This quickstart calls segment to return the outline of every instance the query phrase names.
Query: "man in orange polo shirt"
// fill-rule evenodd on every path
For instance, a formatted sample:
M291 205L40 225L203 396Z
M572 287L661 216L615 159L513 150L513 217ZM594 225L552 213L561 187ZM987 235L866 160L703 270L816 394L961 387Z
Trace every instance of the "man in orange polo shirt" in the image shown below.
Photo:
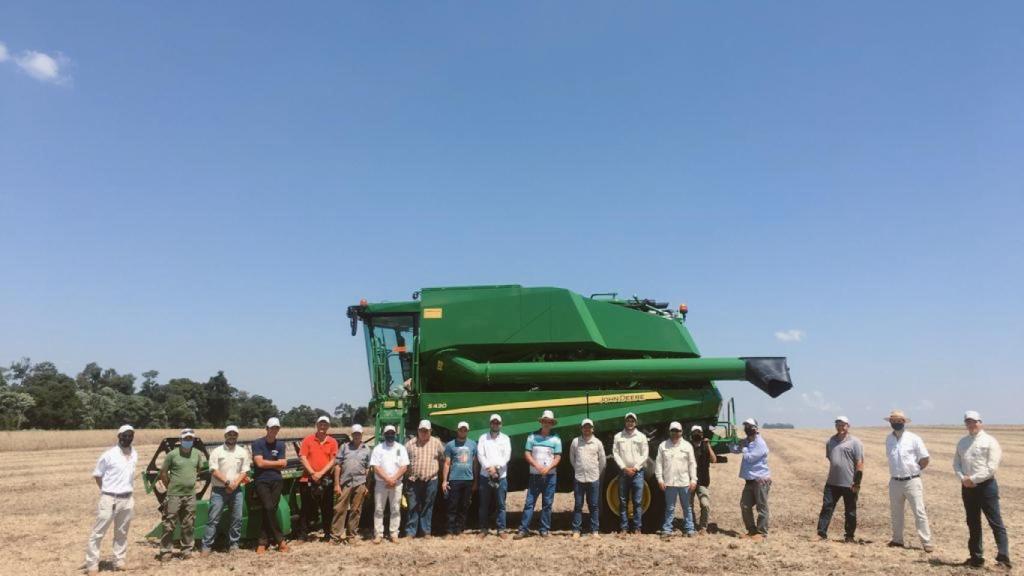
M304 469L304 473L300 480L301 512L300 516L299 535L308 542L312 539L311 532L318 513L323 531L322 541L327 542L331 541L331 526L333 511L333 478L330 473L335 464L335 458L339 448L336 440L327 434L331 420L326 416L320 416L315 423L316 432L303 439L300 448L300 459Z

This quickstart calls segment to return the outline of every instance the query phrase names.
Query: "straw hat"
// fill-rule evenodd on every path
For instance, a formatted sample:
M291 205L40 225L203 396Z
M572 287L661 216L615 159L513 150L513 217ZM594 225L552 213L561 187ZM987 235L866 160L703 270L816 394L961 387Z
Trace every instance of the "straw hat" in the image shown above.
M905 414L902 410L893 410L890 415L882 419L890 422L894 419L900 419L907 423L911 421Z

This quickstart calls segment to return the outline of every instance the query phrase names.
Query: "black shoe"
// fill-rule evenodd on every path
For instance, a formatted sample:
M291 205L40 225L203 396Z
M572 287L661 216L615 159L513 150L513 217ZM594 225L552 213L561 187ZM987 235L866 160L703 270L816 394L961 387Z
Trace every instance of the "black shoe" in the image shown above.
M1008 557L1000 555L996 557L996 563L1010 570L1012 567L1010 560Z
M320 542L326 542L328 543L332 541L332 539L331 535L324 535L320 538Z
M983 567L985 562L984 558L979 558L971 557L966 560L961 564L964 566L972 567L976 568Z
M845 536L844 541L846 543L856 543L857 541L855 537L853 536Z
M890 541L887 545L889 547L899 548L903 548L904 544L901 542Z

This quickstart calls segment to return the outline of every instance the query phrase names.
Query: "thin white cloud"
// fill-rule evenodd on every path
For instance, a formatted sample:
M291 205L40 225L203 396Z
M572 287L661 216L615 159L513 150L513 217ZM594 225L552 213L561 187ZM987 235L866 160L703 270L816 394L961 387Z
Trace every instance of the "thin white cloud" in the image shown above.
M786 330L774 332L776 339L783 342L798 342L802 341L805 335L804 331L797 329L790 329Z
M0 42L0 62L4 62L4 61L8 60L9 56L6 46L3 42Z
M933 411L936 407L933 401L927 399L923 399L914 405L913 410L918 412L929 411Z
M826 399L821 391L814 390L809 393L805 392L801 394L801 400L806 407L823 412L835 412L839 410L839 405Z
M70 60L58 53L53 55L34 50L24 50L16 55L12 55L5 44L0 41L0 62L10 61L25 73L34 79L44 82L59 84L66 82L68 78L65 71Z

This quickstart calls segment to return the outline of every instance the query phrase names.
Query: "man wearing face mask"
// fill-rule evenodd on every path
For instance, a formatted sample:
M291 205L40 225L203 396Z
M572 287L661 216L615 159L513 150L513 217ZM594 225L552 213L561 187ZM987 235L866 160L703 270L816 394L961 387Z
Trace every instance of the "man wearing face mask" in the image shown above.
M864 469L864 449L860 440L849 434L849 419L844 416L838 416L834 422L836 434L829 438L826 444L825 456L829 463L829 471L824 489L822 506L819 516L817 531L818 537L822 540L828 540L827 533L835 509L840 498L843 500L845 516L844 521L845 536L844 541L850 543L855 542L857 500Z
M695 454L697 469L697 489L690 494L691 502L691 511L696 510L695 506L699 501L700 507L699 519L696 523L697 533L703 535L708 531L711 504L710 499L710 465L718 460L708 439L704 437L702 426L694 425L691 429L691 435L690 440Z
M194 529L196 505L196 485L199 472L208 469L207 459L200 451L194 448L195 432L187 427L180 432L180 445L166 454L160 472L160 478L167 490L164 502L162 529L158 559L162 561L170 560L172 554L173 536L176 523L180 523L180 543L182 559L188 559L191 555L194 544Z
M87 546L85 568L89 574L97 574L99 569L100 548L103 537L110 526L114 524L113 549L115 570L124 570L125 566L129 526L133 515L133 480L138 456L132 445L134 437L133 426L125 424L118 429L118 444L105 451L100 457L92 474L100 491L97 515Z
M237 552L241 531L244 502L241 485L248 481L248 473L252 464L250 453L246 447L238 445L239 432L237 426L228 425L224 433L224 444L217 447L210 453L210 466L212 473L212 485L209 514L201 549L201 556L208 556L214 543L220 518L225 507L230 508L231 522L228 534L228 552Z
M389 541L396 542L400 525L400 505L402 494L402 479L409 466L409 458L406 448L397 439L397 431L394 425L386 425L383 432L384 440L373 449L369 460L375 476L374 497L374 544L382 543L384 530L384 509L386 503L389 507Z
M741 537L757 542L763 541L767 537L769 522L769 505L768 500L772 481L768 465L769 448L759 433L756 419L750 418L743 422L744 431L747 437L731 450L735 453L742 454L739 475L745 482L741 497L741 512L747 533ZM756 522L754 512L755 507L757 512Z
M984 566L981 515L984 514L993 533L997 546L996 563L1007 569L1012 568L1009 556L1007 530L1002 520L999 503L999 488L995 476L1001 460L1001 447L996 439L984 431L980 414L974 410L964 413L964 423L968 433L957 444L953 464L953 468L962 486L961 491L969 532L968 544L970 556L963 564L972 567Z
M903 536L905 507L908 502L915 519L916 528L924 551L931 553L934 549L925 504L921 474L929 463L929 453L921 438L904 427L911 421L901 410L894 410L884 420L888 421L893 431L886 439L886 450L890 472L889 491L891 514L892 537L887 546L903 548L904 544Z

